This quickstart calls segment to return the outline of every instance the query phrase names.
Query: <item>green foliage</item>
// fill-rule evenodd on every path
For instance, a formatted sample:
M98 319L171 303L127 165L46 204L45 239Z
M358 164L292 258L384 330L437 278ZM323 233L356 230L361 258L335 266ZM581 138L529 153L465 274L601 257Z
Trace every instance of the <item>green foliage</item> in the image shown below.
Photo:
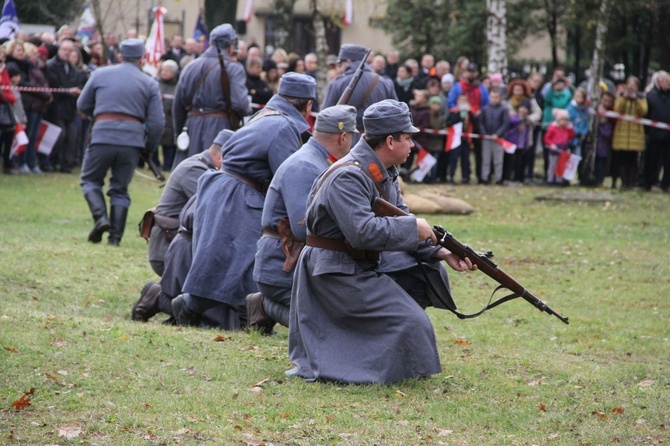
M504 304L477 319L461 321L445 311L429 310L444 372L428 379L409 380L385 386L348 386L326 383L307 383L283 375L290 365L287 355L287 330L281 327L275 336L163 326L158 316L147 324L133 323L128 316L144 282L157 279L146 262L146 244L134 230L145 209L155 205L161 191L155 182L136 176L130 186L132 204L125 236L119 249L85 242L92 222L75 176L54 174L45 176L0 176L0 291L0 444L165 444L408 445L549 445L666 444L670 425L669 326L670 264L666 261L670 237L667 222L670 194L633 192L617 194L609 202L537 201L534 197L558 191L542 187L511 188L475 186L451 187L447 189L477 208L471 216L424 216L477 249L494 251L497 264L571 321L569 327L520 300ZM484 305L494 284L481 273L450 273L453 296L462 311L472 312ZM11 407L31 387L30 406Z
M15 2L19 23L50 24L58 27L62 25L70 23L80 14L84 1L82 0L20 0Z

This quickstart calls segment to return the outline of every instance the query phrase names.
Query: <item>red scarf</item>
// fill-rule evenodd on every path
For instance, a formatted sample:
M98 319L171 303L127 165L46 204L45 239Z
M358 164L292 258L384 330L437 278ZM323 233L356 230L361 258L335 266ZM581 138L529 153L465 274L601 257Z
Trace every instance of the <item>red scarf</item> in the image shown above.
M467 97L473 113L477 113L481 107L481 92L478 84L472 84L468 83L465 79L461 79L460 83L461 85L462 94L465 94Z

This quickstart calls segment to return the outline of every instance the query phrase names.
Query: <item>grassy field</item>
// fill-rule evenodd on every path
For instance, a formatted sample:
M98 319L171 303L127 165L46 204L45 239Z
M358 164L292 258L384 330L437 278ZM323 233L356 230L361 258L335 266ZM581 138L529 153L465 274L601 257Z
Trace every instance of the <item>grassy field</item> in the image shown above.
M161 192L154 182L136 176L131 186L132 203L126 235L119 249L85 242L92 223L75 176L54 174L43 177L0 177L0 444L54 444L411 445L547 445L670 444L670 194L614 193L614 201L537 201L536 196L566 191L539 187L514 188L465 186L445 188L474 205L477 212L467 217L427 217L477 249L494 251L498 265L571 321L569 326L521 301L508 302L477 319L462 321L447 312L431 310L444 372L429 379L410 380L386 386L347 386L320 383L310 384L283 375L291 366L287 356L287 331L281 327L274 336L161 326L159 317L146 324L132 323L129 313L145 281L156 280L146 260L146 244L137 234L136 225L145 209L155 204ZM478 272L451 275L454 297L462 311L474 312L486 303L495 284Z

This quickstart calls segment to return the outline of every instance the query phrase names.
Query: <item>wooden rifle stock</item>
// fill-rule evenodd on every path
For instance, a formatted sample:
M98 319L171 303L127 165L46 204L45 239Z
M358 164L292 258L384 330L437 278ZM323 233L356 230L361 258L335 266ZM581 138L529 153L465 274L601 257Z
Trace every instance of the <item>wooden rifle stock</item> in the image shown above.
M503 287L508 289L512 292L514 297L519 296L541 311L545 312L556 317L566 324L570 324L568 318L562 316L548 306L542 301L533 295L524 287L501 269L491 260L494 254L490 251L483 253L478 252L469 246L464 244L459 241L450 233L440 226L434 225L433 231L438 241L438 244L451 252L461 258L469 258L471 262L477 266L479 270L496 281ZM410 215L387 201L379 197L376 198L372 208L375 215L383 217L406 216ZM488 305L487 309L509 300L504 298L489 306Z
M156 179L160 181L165 181L165 178L160 169L156 164L153 159L151 153L142 150L141 155L142 159L147 165Z
M232 131L234 131L240 128L242 121L239 115L232 109L230 85L230 81L226 69L224 57L217 42L212 42L216 46L219 63L221 69L220 76L220 80L226 103L226 110Z
M355 89L363 74L365 65L368 57L373 49L368 49L365 55L361 61L352 78L344 91L338 101L336 105L344 105L348 104Z

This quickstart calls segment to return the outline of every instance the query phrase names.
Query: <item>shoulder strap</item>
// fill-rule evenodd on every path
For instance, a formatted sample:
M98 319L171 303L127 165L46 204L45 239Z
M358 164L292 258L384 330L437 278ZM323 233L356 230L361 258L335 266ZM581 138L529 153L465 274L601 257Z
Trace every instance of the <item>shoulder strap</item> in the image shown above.
M363 97L359 102L356 108L357 110L361 110L366 101L367 101L378 82L379 80L379 75L375 73L375 77L371 83L371 84Z
M284 113L278 110L271 109L267 108L264 108L255 114L245 125L249 125L265 117L273 116L277 116L284 115Z
M193 94L193 98L196 95L202 86L206 78L211 71L218 63L218 61L208 67L206 71L200 77ZM191 103L187 109L189 112L193 107L192 101Z
M331 166L321 178L316 188L315 192L314 197L318 194L323 184L328 177L340 168L350 166L355 166L359 168L367 177L371 179L377 190L382 197L387 200L388 196L379 183L375 181L371 174L361 167L360 162L354 161L356 162L350 162L338 164Z

